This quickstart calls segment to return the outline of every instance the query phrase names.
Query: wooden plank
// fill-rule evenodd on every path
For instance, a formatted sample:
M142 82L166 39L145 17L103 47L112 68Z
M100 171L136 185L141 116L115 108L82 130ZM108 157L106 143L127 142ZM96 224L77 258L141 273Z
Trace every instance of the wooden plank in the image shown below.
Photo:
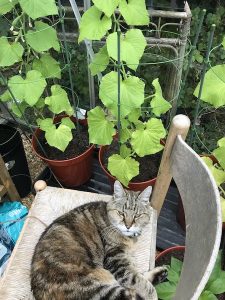
M1 197L7 193L7 192L6 188L2 185L0 185L0 197Z
M16 188L12 180L3 160L1 154L0 156L0 180L2 184L3 184L6 189L9 196L12 201L19 201L20 199L20 197Z

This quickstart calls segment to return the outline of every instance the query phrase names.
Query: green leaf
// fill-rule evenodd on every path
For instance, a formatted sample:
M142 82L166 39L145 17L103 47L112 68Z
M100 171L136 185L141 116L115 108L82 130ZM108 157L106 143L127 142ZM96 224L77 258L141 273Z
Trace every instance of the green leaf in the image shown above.
M71 130L74 129L75 129L75 125L73 121L68 117L63 118L61 120L61 124L62 124L69 127Z
M214 294L221 294L225 292L225 271L221 271L221 272L216 280L215 280L209 284L207 284L207 290L208 290Z
M47 51L52 48L59 52L60 48L59 42L57 36L56 30L52 27L45 23L41 21L36 21L35 24L35 30L29 30L25 35L25 37L28 43L34 50L38 52L42 52Z
M220 196L221 203L222 217L222 222L225 222L225 198L221 197Z
M225 35L223 38L222 45L225 50Z
M54 147L62 151L62 152L65 151L66 148L73 137L71 131L71 130L69 127L62 124L61 123L57 129L55 126L50 127L46 132L45 135L45 137L49 145Z
M60 85L54 85L51 87L51 91L52 95L50 96L45 98L45 104L49 106L49 108L53 113L58 114L62 112L64 112L69 115L72 115L74 111L73 110L69 101L66 91L63 89L62 89Z
M51 118L47 118L43 119L38 119L37 122L41 130L46 132L47 131L53 127L55 128L55 125L53 123L53 119Z
M131 179L139 174L139 162L138 162L134 159L129 157L125 158L124 158L117 154L113 154L115 155L110 156L108 160L108 169L112 175L116 177L123 185L127 187L129 182Z
M141 115L141 108L136 108L138 109L133 109L128 115L128 120L133 123L135 124L136 122L137 124Z
M209 103L215 107L217 108L221 106L225 105L225 80L224 82L225 74L225 64L221 65L218 65L211 68L207 72L205 76L203 88L201 98L202 101ZM194 94L197 98L199 92L200 82L194 92Z
M106 119L106 117L104 111L98 106L93 109L91 109L88 113L88 127L89 137L90 143L102 145L110 145L116 132L114 128L114 124Z
M148 25L149 23L149 16L146 6L145 0L120 0L120 2L119 9L127 24L130 25Z
M25 111L28 106L29 105L25 102L20 102L22 103L18 103L19 105L19 109L18 106L14 103L12 103L10 107L12 111L17 117L21 118L22 116L22 115Z
M180 275L183 263L178 259L174 258L176 257L171 257L171 269L175 271L176 273Z
M56 15L58 14L58 10L54 0L19 0L19 2L23 11L33 19L38 19L36 18L44 17L50 15Z
M131 152L131 149L127 147L127 146L123 144L122 146L121 144L120 151L120 155L122 158L126 158L126 157L130 156Z
M221 250L220 250L217 256L216 262L214 266L213 270L207 283L205 289L209 288L207 287L209 286L220 276L221 270L221 257L222 259L221 252L222 254Z
M126 128L122 129L121 129L120 135L120 139L121 143L123 143L127 142L128 138L129 140L131 136L130 130Z
M38 109L42 109L45 105L45 103L44 98L40 98L36 104L35 105L36 108Z
M43 53L39 59L36 58L33 62L33 69L38 71L42 74L44 78L61 78L61 71L60 67L59 62L54 59L49 53L45 53L44 55Z
M221 138L223 139L220 139L217 143L219 147L213 151L213 155L215 156L219 163L225 171L225 138Z
M214 166L213 161L208 157L202 157L202 159L206 164L211 172L216 182L217 186L218 186L224 182L225 182L225 171L220 170Z
M20 43L18 42L9 43L7 38L5 37L1 37L0 40L0 50L1 48L0 55L0 66L3 67L10 66L17 62L21 61L24 50L24 49Z
M17 75L10 78L8 82L10 88L12 92L17 100L24 101L31 106L33 106L37 103L43 92L47 84L45 80L42 76L40 72L33 70L27 72L26 80L25 78L24 80L21 76Z
M144 100L144 90L145 84L137 77L133 76L129 76L127 79L121 80L121 116L123 117L129 114L134 108L138 108L143 104ZM118 83L117 72L112 71L104 76L102 79L100 86L99 96L103 103L107 108L111 110L114 115L117 116L118 106L117 108L118 96Z
M174 270L173 270L171 267L168 271L167 279L168 281L173 283L176 284L178 283L180 277L178 273Z
M203 292L200 296L198 300L218 300L216 296L211 293L210 291L207 290L203 291Z
M112 20L106 16L102 17L102 13L101 11L97 9L97 7L93 5L84 13L81 19L80 28L79 42L83 41L85 39L96 40L100 40L112 26Z
M121 0L110 0L104 1L106 0L93 0L93 2L98 9L103 12L104 12L107 17L111 17L118 5L120 1Z
M139 129L135 131L132 133L131 144L135 152L141 157L152 154L156 153L163 149L163 147L160 143L160 140L165 137L166 133L166 132L163 125L161 120L155 118L151 118L146 124L146 128L144 129Z
M92 76L93 76L105 70L109 63L109 56L108 54L106 45L104 45L99 51L99 52L95 54L93 61L90 63L89 67L91 71Z
M159 81L158 77L157 79L153 80L152 85L153 85L155 89L155 93L153 98L152 99L150 104L152 109L152 111L156 116L160 117L162 113L163 114L165 113L172 107L171 104L167 101L165 100L162 94L162 90Z
M136 70L138 66L140 60L143 55L146 45L147 45L146 40L141 30L137 29L131 29L127 31L125 35L122 32L121 37L121 60L127 63L128 67L134 70ZM116 60L118 59L117 33L115 32L109 35L106 42L107 44L107 48L109 56Z
M159 299L167 300L171 300L173 297L175 293L176 289L176 285L174 283L168 282L164 282L155 286Z
M0 96L0 101L5 102L11 101L12 99L12 98L8 90L7 90L1 95Z
M18 2L18 0L1 0L0 3L0 15L6 14L7 13L11 11Z

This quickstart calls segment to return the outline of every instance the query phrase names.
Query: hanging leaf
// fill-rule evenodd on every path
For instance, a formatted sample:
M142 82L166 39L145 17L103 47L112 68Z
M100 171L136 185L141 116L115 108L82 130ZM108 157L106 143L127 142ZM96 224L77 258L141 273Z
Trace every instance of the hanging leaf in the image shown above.
M25 35L25 37L28 43L34 50L38 52L42 52L47 51L52 48L59 52L60 48L59 42L57 36L56 30L52 27L45 23L41 21L36 21L35 24L35 30L29 30Z
M99 51L99 52L95 54L93 61L90 63L89 67L91 71L92 76L96 75L101 72L105 70L109 63L109 56L108 54L106 45L104 45Z
M60 67L59 62L54 59L49 53L45 53L44 55L43 53L39 59L36 58L33 62L33 69L39 71L45 79L46 78L57 78L61 79L61 71Z
M53 113L58 114L62 112L64 112L69 115L72 115L74 111L73 110L69 101L66 91L63 89L62 89L60 85L54 85L51 87L51 91L52 95L50 96L45 98L45 104L49 106L49 108Z
M134 108L138 108L143 104L144 100L144 90L145 84L137 77L133 76L129 76L127 79L121 80L121 116L123 117L129 114ZM118 99L118 78L117 72L112 71L104 76L102 79L100 86L99 96L104 105L116 116L117 116L118 109L117 105Z
M131 148L128 148L124 143L122 146L121 144L120 151L120 156L125 159L126 157L130 156L131 152Z
M0 3L0 15L6 14L7 13L11 11L18 2L18 0L1 0Z
M90 143L102 145L110 145L116 132L114 128L114 124L106 119L106 117L104 111L98 106L88 112L88 125L89 139Z
M62 124L61 123L57 129L55 126L50 127L47 131L46 130L45 137L49 145L54 147L64 152L69 143L72 139L73 137L71 131L71 130L69 127Z
M1 37L0 40L0 65L1 67L5 67L13 65L13 64L22 60L22 56L24 51L24 49L20 43L18 42L9 43L8 39L5 37Z
M225 138L221 138L223 139L220 139L217 143L219 147L213 151L213 155L215 156L219 163L225 171Z
M46 132L47 131L53 127L55 128L55 125L53 123L53 119L51 118L47 118L43 119L38 119L37 122L41 130Z
M123 143L127 142L127 140L131 138L131 133L129 129L125 128L123 130L122 128L120 134L120 139L121 143Z
M163 147L160 143L160 140L165 137L166 133L166 132L163 125L161 120L155 118L151 118L146 124L146 128L144 129L139 129L135 131L132 133L131 144L135 152L141 157L159 152L163 149Z
M216 108L220 107L224 105L225 105L225 79L224 81L225 75L225 64L221 65L218 65L213 67L206 73L204 82L203 87L201 98L202 101L209 103L215 107ZM199 92L200 82L194 92L194 94L197 98Z
M135 26L142 25L148 25L149 23L149 16L146 6L145 0L120 0L119 8L120 12L128 25L137 25Z
M101 17L103 13L99 10L98 10L96 6L92 6L84 13L81 19L80 28L80 33L78 41L80 42L84 40L85 39L96 40L100 40L106 33L109 29L111 29L112 24L112 20L106 16Z
M136 70L138 66L140 60L143 55L146 45L147 45L146 40L141 30L137 29L131 29L127 31L125 35L121 33L121 43L120 47L121 51L121 60L127 63L128 67L134 70ZM117 33L115 32L108 35L106 43L107 43L107 47L108 53L113 59L117 61L118 59Z
M74 129L75 129L75 125L73 121L68 117L65 117L61 119L61 124L62 124L69 127L71 130Z
M153 80L152 85L153 85L155 89L155 93L153 98L152 99L150 103L152 110L152 111L156 116L160 117L162 113L163 114L165 113L172 107L171 104L167 101L165 100L162 94L162 90L159 81L158 77L157 79Z
M202 159L208 167L212 174L216 182L217 186L221 185L224 181L225 183L225 171L220 170L215 167L212 160L208 157L202 157Z
M29 16L33 19L38 19L36 18L44 17L50 15L56 15L58 14L58 10L56 5L55 0L19 0L19 2L23 11Z
M40 72L33 70L27 72L26 79L23 79L21 76L17 75L10 78L8 82L10 88L15 98L20 101L24 101L31 106L33 106L37 103L43 92L47 84L45 80L42 76Z
M118 5L120 1L121 0L110 0L104 1L106 0L93 0L93 2L98 9L103 12L104 12L107 17L111 17Z
M113 154L115 155L110 156L108 160L108 169L112 175L116 177L123 185L127 187L130 180L139 174L139 162L138 162L134 159L130 157L128 157L124 158L117 154Z

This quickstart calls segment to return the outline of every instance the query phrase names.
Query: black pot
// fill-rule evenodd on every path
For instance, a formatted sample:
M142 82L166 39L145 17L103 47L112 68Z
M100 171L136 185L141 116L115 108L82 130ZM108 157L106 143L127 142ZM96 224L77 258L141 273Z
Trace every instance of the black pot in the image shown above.
M21 137L19 131L12 127L5 125L0 124L0 153L6 165L10 175L14 183L21 198L27 196L30 192L32 187L32 183L30 174Z

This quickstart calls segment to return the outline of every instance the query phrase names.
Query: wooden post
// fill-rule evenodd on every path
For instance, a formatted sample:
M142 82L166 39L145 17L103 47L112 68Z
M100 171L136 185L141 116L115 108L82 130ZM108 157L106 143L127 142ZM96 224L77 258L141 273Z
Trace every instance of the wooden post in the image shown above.
M184 115L176 115L172 120L170 128L165 147L163 153L162 158L159 169L151 200L151 204L153 208L157 210L157 214L159 215L161 209L167 193L172 177L170 166L170 158L173 147L174 144L178 135L181 135L184 141L186 137L190 126L190 121L188 117Z
M7 191L7 192L9 196L12 201L19 201L20 199L20 197L14 184L6 167L1 155L0 156L0 184L2 184Z

